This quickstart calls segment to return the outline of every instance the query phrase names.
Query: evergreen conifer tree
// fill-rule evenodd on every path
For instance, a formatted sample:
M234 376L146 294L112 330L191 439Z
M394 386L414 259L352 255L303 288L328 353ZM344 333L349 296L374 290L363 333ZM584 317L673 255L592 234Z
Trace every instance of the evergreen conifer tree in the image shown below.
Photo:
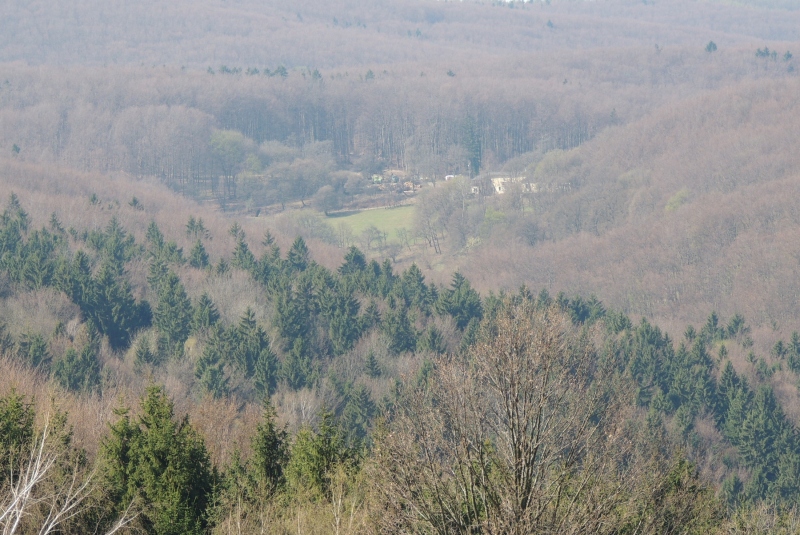
M445 353L447 349L445 340L437 328L432 325L431 324L417 340L416 349L418 352L427 351L433 352L439 354Z
M294 271L303 271L309 266L309 252L306 243L299 235L294 241L291 247L287 253L286 263L289 268Z
M226 362L229 358L229 340L223 326L214 326L202 353L195 366L195 376L202 390L215 398L221 398L229 394L229 380L225 370Z
M483 314L481 299L477 292L472 288L468 280L457 271L453 276L451 288L442 291L436 304L437 311L441 314L448 314L454 318L457 327L461 330L465 329L469 322L474 318L480 320Z
M350 293L340 289L339 291L334 293L334 305L329 317L329 337L333 346L334 354L339 355L343 354L352 348L360 335L358 316L360 306L356 298Z
M326 496L329 490L330 477L336 464L346 461L347 451L339 429L335 424L332 413L324 410L317 433L307 427L299 431L290 452L290 457L286 470L287 481L292 489L303 489L310 490L318 496Z
M244 270L250 272L254 271L256 267L256 262L255 258L244 239L243 234L238 237L231 261L232 267Z
M254 383L257 391L262 398L269 398L275 390L278 380L278 361L274 352L267 345L259 354L258 359L255 364Z
M197 269L205 269L209 264L209 257L200 239L195 241L195 242L190 252L189 259L189 265Z
M133 421L125 408L117 412L120 419L111 426L110 433L101 446L104 486L119 515L135 499L139 505L140 513L136 520L142 532L162 535L204 534L207 525L206 509L210 501L214 481L209 457L202 439L186 419L175 421L173 404L161 387L150 386L141 402L141 414Z
M183 345L188 337L192 318L192 308L183 286L175 273L170 272L165 279L160 292L158 304L154 314L154 324L158 329L162 342L170 354L181 354Z
M62 359L53 366L53 379L64 388L72 391L83 392L92 392L100 386L100 366L94 348L87 344L79 354L74 348L69 348Z
M18 468L13 464L20 454L27 453L34 436L34 428L35 412L33 406L23 395L19 394L12 388L11 392L0 398L0 486L4 486L10 474Z
M386 314L384 319L381 324L381 328L388 338L388 349L393 354L398 354L404 351L410 351L414 349L416 345L416 334L409 319L406 307L401 303L393 309L390 309Z
M46 340L40 333L24 333L17 342L16 356L32 368L40 368L46 371L49 369L51 358Z
M263 497L269 497L285 484L284 469L288 460L288 434L285 428L279 429L276 423L276 413L268 398L265 398L262 420L258 426L252 440L253 458L252 462L258 486Z
M225 373L223 358L213 346L207 345L197 362L195 369L195 375L202 390L216 399L224 398L230 393L229 380Z
M158 365L158 357L157 353L153 352L151 348L151 342L149 336L142 336L138 341L134 349L134 366L137 371L143 370L146 366Z
M406 305L418 308L425 313L429 312L430 303L430 298L428 286L424 283L424 277L418 266L414 263L404 272L401 279L403 296L405 300Z
M360 329L363 334L381 323L381 316L377 304L374 300L371 300L360 319Z
M730 361L726 361L719 380L716 394L715 407L715 419L718 426L723 426L730 406L731 399L735 394L739 386L739 379Z
M357 450L363 445L369 435L371 426L376 414L377 410L368 390L362 383L351 388L347 395L347 401L343 409L340 423L345 435L344 442L349 448Z
M365 364L365 371L369 377L374 378L380 377L382 373L380 366L376 357L373 351L370 351L367 356Z
M160 252L164 247L165 243L163 235L155 221L151 221L146 232L145 239L148 244L150 252L153 256L160 256Z
M338 269L339 274L344 276L361 274L367 268L366 258L362 252L355 246L351 246L344 258L344 262Z
M148 283L155 295L159 295L162 289L162 285L169 273L169 269L165 261L159 257L153 257L150 262L147 280Z
M302 338L298 337L294 341L290 350L285 357L282 366L282 376L290 388L297 390L306 386L311 370L311 361L306 342Z
M236 329L232 334L232 340L233 360L236 365L248 378L254 376L258 361L261 357L262 352L269 350L270 343L266 333L261 326L257 324L253 311L248 307L241 319Z
M194 312L192 318L191 331L196 333L199 332L205 332L215 325L219 321L220 317L215 305L207 293L203 292L194 308Z
M86 304L86 314L95 324L101 334L108 336L111 347L115 349L120 349L128 346L132 335L135 331L148 325L150 321L150 312L149 305L144 302L136 304L128 281L107 262L102 265L94 281L92 294L93 302Z
M298 277L294 288L286 281L276 293L275 300L275 314L273 318L274 325L283 341L285 350L289 350L297 338L307 339L309 334L313 320L312 316L311 299L312 287L307 277Z
M472 318L464 330L459 349L464 352L473 344L477 341L480 323L477 318Z
M380 267L380 271L377 282L377 286L378 294L382 297L387 297L392 290L397 280L392 267L392 262L387 257Z

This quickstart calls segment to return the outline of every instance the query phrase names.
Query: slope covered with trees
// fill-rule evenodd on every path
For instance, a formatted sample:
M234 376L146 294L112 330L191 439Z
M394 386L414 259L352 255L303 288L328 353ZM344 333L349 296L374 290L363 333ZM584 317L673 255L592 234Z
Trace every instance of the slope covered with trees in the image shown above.
M440 2L421 0L402 0L375 3L354 1L325 2L273 0L262 2L248 0L232 3L209 0L197 2L174 2L167 6L148 1L134 6L113 5L97 0L89 0L76 4L64 1L48 3L13 3L3 6L0 61L22 60L36 65L77 64L108 65L173 65L216 69L220 65L254 67L285 65L325 69L335 66L414 62L456 54L460 48L493 53L528 51L541 48L576 49L637 45L653 40L662 46L706 43L709 38L726 47L759 40L792 41L798 40L798 11L755 9L780 4L781 0L738 2L694 2L683 0L667 4L653 3L608 2L601 4L581 2Z
M213 1L122 4L13 2L0 8L0 524L4 533L539 533L795 533L800 527L800 333L796 272L798 158L798 13L777 1L725 2L362 2ZM359 236L341 219L348 211L402 205L404 229L370 225ZM375 224L392 216L365 210Z
M776 343L769 355L755 356L750 328L740 315L723 322L715 313L699 328L688 327L679 345L647 320L637 324L594 299L531 293L525 286L511 294L480 296L458 272L447 286L427 282L416 265L397 273L389 260L380 265L353 246L333 271L315 262L303 238L296 238L284 254L269 231L254 255L242 226L232 225L230 253L192 267L174 241L150 221L141 242L121 226L114 212L127 210L110 202L107 225L91 232L63 226L56 212L38 229L18 197L11 196L2 214L3 304L40 301L34 314L48 318L37 328L8 316L2 334L4 369L2 414L5 460L15 467L4 486L4 512L28 527L52 515L65 530L136 528L152 533L228 532L232 523L278 530L302 517L311 530L326 530L320 522L332 522L349 531L429 529L442 533L467 532L479 526L493 533L515 528L571 532L578 526L594 530L699 531L773 520L796 502L800 439L787 405L797 398L776 395L771 379L778 373L795 378L800 370L800 334ZM245 312L234 320L209 297L236 278L253 281ZM740 349L750 350L747 368L736 371L729 356ZM86 408L100 404L101 421L85 419ZM48 377L62 400L46 402ZM43 464L31 465L30 450L46 452ZM72 304L54 311L43 295ZM20 476L33 465L38 475L30 485ZM131 273L138 262L148 266L139 281ZM207 290L191 299L186 284ZM79 488L63 486L64 476L81 482ZM50 487L53 505L37 500ZM195 231L199 218L191 218L184 233Z
M796 81L746 83L730 89L714 91L660 111L620 129L609 130L577 150L550 154L531 166L540 183L570 183L571 190L559 193L525 194L524 205L499 207L516 235L492 235L485 252L477 255L494 264L508 242L533 245L516 249L505 273L490 272L484 264L472 262L467 274L477 282L516 284L526 280L582 292L598 292L607 302L621 309L654 317L698 321L711 307L727 315L742 313L760 325L796 325L796 302L788 296L795 294L793 236L797 231L795 191L800 173L791 140L796 137Z

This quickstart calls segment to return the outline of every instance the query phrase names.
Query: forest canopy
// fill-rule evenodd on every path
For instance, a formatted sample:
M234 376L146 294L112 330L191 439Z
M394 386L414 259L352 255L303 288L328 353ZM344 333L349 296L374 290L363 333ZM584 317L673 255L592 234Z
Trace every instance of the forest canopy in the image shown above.
M793 533L800 530L800 375L798 166L800 11L782 0L640 2L364 0L323 2L271 0L119 3L50 1L0 5L0 459L0 524L4 533Z

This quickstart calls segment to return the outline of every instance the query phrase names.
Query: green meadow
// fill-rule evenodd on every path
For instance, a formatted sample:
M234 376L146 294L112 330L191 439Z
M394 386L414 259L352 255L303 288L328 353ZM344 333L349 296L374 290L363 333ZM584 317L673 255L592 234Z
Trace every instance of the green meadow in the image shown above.
M411 230L413 223L414 206L398 206L400 207L372 209L360 211L343 212L331 214L326 218L327 222L336 228L340 223L344 223L350 227L355 235L359 235L368 228L373 225L383 232L387 233L389 241L398 239L397 230L403 228Z

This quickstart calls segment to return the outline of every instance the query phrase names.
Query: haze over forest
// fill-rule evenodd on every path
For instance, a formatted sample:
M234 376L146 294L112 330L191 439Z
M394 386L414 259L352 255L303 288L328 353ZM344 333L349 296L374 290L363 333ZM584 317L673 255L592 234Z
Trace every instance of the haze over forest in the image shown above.
M112 530L117 519L148 533L241 532L382 532L671 532L797 528L800 467L800 204L800 7L793 0L677 1L632 0L520 2L407 0L124 2L13 1L0 4L0 255L0 383L0 467L23 466L50 413L65 439L53 485L74 468L93 480L77 516L57 521L65 532ZM503 392L492 366L538 377L553 361L573 363L557 372L552 401L554 427L542 430L553 457L535 458L547 476L528 487L528 498L509 496L502 433L491 425ZM151 422L156 416L194 460L175 468L192 494L178 498L120 459L147 458ZM32 501L34 512L0 514L0 525L26 532L48 520L47 507ZM486 450L461 448L448 433L455 418L465 441L486 439ZM13 476L0 476L0 504L17 503ZM546 352L519 350L520 362L499 362L505 342ZM438 453L426 473L414 444ZM551 500L554 490L576 498L569 507ZM126 439L141 449L120 453ZM557 429L575 441L561 445Z

